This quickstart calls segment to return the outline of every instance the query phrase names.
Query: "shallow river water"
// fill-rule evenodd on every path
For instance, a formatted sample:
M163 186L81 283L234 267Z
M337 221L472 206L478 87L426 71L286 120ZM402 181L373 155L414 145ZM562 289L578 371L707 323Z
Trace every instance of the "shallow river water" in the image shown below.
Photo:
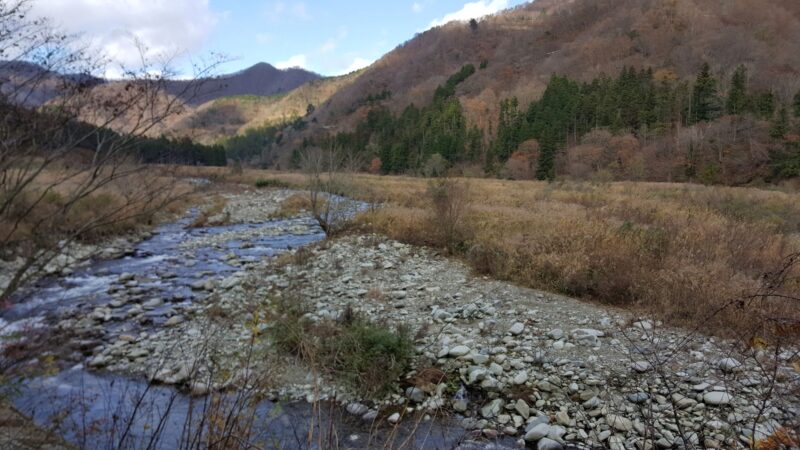
M161 325L173 310L207 295L196 287L198 283L224 279L248 264L323 239L325 235L310 218L305 218L213 227L189 228L193 218L191 214L185 219L162 226L119 259L94 261L66 276L44 279L25 295L25 300L1 312L3 334L23 332L54 324L59 317L87 314L112 302L115 286L130 273L137 282L127 286L135 299L161 297L168 301L134 320L128 320L127 309L138 307L136 302L112 309L112 316L104 325L106 334L139 333ZM209 428L199 411L208 411L210 397L191 397L171 387L151 385L142 378L85 369L83 357L74 354L74 360L67 356L55 364L60 368L57 373L6 386L15 406L39 425L53 430L80 448L147 448L162 449L206 447ZM308 403L279 404L264 400L256 408L249 441L258 448L288 448L319 447L318 441L309 443L308 430L314 428L317 434L338 430L334 439L344 448L381 448L392 433L399 434L391 441L406 444L405 448L454 448L464 441L465 432L451 420L433 420L401 426L396 430L383 426L376 432L373 425L356 420L336 409L316 413ZM218 237L213 244L193 246L189 252L181 244L194 240L201 243L214 236ZM239 394L232 393L221 398L235 409Z

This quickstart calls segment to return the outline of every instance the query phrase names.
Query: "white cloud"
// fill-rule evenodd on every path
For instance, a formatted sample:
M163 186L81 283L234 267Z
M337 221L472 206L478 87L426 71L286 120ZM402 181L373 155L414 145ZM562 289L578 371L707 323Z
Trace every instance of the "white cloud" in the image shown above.
M429 28L440 26L453 21L468 21L471 19L477 19L487 15L493 14L508 7L508 0L478 0L478 1L467 3L458 11L445 15L443 18L435 20L430 23Z
M302 54L298 54L300 55L295 55L284 61L276 63L275 65L278 69L299 68L308 69L308 63L306 55Z
M339 74L347 74L364 68L372 64L375 61L360 57L356 57L349 66Z
M150 60L168 59L200 50L207 40L220 18L211 11L209 0L37 0L32 3L34 16L50 18L54 24L69 33L80 35L85 44L110 61L108 75L118 75L120 65L135 70L140 63L140 55L135 43L140 42L147 50L145 56Z
M422 4L417 2L414 2L412 6L412 10L414 13L418 13L422 12L424 8Z

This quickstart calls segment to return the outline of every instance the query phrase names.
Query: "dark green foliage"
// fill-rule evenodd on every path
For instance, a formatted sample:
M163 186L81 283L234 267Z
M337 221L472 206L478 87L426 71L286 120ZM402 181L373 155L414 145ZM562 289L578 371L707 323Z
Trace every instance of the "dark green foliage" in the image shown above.
M456 87L468 78L475 73L476 69L471 63L462 67L460 71L450 77L443 86L438 87L434 95L434 101L442 101L454 96Z
M775 95L770 91L756 95L754 102L754 112L760 117L764 119L771 119L775 113L776 105Z
M481 70L483 70L487 68L489 64L489 61L485 59L481 61L479 68Z
M384 108L374 108L354 132L336 135L338 146L371 158L380 157L382 173L419 172L432 155L438 154L450 165L462 163L481 163L487 172L496 173L523 142L534 139L540 144L535 176L544 180L554 180L560 151L569 146L579 144L583 136L594 129L602 128L617 134L631 133L645 138L674 131L681 127L714 120L724 112L737 116L750 115L772 121L772 136L785 136L791 129L788 109L775 117L776 99L771 92L749 92L747 68L741 65L733 71L730 89L724 93L719 92L717 79L713 76L709 65L704 63L694 83L674 79L667 74L657 79L650 69L624 68L617 77L601 76L589 82L581 82L553 74L540 100L522 106L515 97L501 101L497 121L490 121L488 129L468 128L459 102L455 95L457 86L474 73L475 67L466 65L436 90L432 104L421 109L411 104L397 117ZM685 171L687 178L716 181L720 176L721 168L709 169L707 163L695 168L693 150L690 146ZM800 114L800 92L791 108L795 114ZM484 133L495 138L487 147Z
M432 155L437 154L443 158L447 166L465 159L468 154L480 155L483 137L479 130L468 131L460 102L454 97L456 87L475 72L475 67L467 64L436 90L434 101L430 106L421 109L412 104L405 108L399 116L394 115L385 107L376 107L370 110L365 118L352 133L339 133L332 138L336 147L363 156L368 160L377 155L381 161L381 172L386 173L398 173L421 170Z
M747 77L747 70L745 66L739 66L735 71L732 77L731 84L726 103L726 113L737 115L742 114L748 110Z
M276 144L280 144L282 135L281 131L286 127L286 124L279 124L245 130L244 134L227 139L224 144L229 158L242 161L249 161L272 149Z
M133 145L143 163L154 164L179 164L213 166L225 166L227 161L225 148L219 145L208 146L192 142L189 138L171 139L163 137L155 139L140 139Z
M415 354L412 340L407 330L400 328L395 332L386 326L369 322L349 309L345 310L337 320L314 322L307 320L303 308L296 303L283 302L278 305L280 316L271 325L270 336L277 347L282 350L305 358L315 365L316 370L322 370L338 378L365 395L379 397L389 393L398 380L406 373Z
M721 108L721 102L717 88L717 81L711 73L709 64L705 63L702 67L695 82L692 95L691 114L692 123L705 122L713 120L720 116Z
M254 184L255 187L260 189L267 188L277 188L281 189L288 188L291 186L289 184L281 180L275 179L258 179Z
M778 113L773 120L771 125L770 132L770 136L775 139L781 139L788 133L789 129L789 116L788 111L786 107L781 107Z
M799 92L794 96L793 103L793 112L795 117L800 118L800 92Z
M479 26L479 24L477 20L473 18L474 19L470 19L469 24L470 29L474 32L475 32L478 30Z
M774 151L771 156L774 177L779 179L786 178L800 177L800 143L794 142L786 142L783 151Z

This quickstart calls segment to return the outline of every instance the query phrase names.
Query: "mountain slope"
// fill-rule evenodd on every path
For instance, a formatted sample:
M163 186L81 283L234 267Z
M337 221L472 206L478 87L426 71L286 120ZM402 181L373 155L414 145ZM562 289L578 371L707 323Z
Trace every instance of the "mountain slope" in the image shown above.
M539 0L482 20L475 29L464 23L453 23L427 31L389 53L364 72L357 80L331 97L329 104L317 110L315 116L321 125L350 129L369 109L362 100L366 95L392 92L383 104L396 112L410 103L419 105L429 103L435 88L466 63L488 65L460 86L457 93L470 123L486 128L496 119L499 101L515 95L523 104L539 96L551 75L555 73L582 80L589 80L601 74L616 75L624 66L649 67L684 78L694 75L703 62L709 62L714 70L729 76L735 65L746 64L751 70L753 86L773 88L781 99L786 99L800 88L800 3L793 0L740 0L733 2L725 0Z
M357 78L358 72L343 76L312 80L286 93L264 97L252 95L243 95L218 98L200 105L184 114L166 130L169 135L179 137L188 137L195 141L207 144L215 142L223 138L240 134L246 130L305 116L310 105L315 108L326 103L331 96Z
M196 106L218 98L246 95L265 96L272 96L290 91L310 81L321 79L321 75L298 68L280 70L267 63L259 63L239 72L204 80L200 88L189 97L184 99L191 105ZM173 95L177 95L185 91L189 81L174 80L167 83L167 92Z

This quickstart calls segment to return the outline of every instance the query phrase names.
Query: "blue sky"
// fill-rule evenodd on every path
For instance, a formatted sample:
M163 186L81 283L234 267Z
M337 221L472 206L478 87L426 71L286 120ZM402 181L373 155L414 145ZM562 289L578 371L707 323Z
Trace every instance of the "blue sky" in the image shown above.
M189 61L215 52L224 54L232 60L220 68L219 72L233 72L263 61L283 68L297 66L326 75L337 75L366 66L418 32L451 20L465 20L521 4L526 0L399 0L389 1L343 0L34 0L34 14L51 18L55 24L73 33L78 33L109 60L105 75L113 77L120 73L123 67L133 68L139 60L134 43L138 41L146 46L148 59L169 58L182 75L188 75Z

